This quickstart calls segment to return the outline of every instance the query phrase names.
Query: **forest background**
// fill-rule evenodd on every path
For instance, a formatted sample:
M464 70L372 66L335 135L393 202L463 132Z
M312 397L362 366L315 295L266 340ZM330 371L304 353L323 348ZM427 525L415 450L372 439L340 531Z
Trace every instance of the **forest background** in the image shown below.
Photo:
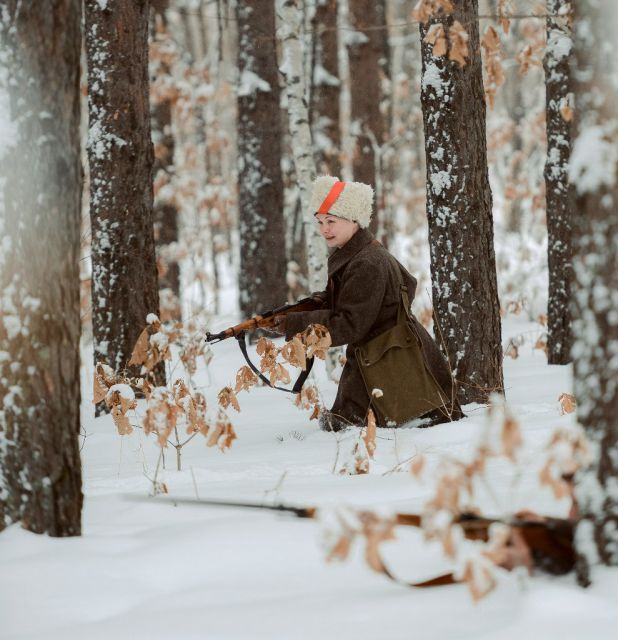
M237 437L228 410L239 405L237 395L256 383L247 370L208 403L198 380L217 363L203 339L205 330L298 299L325 283L326 254L307 210L308 188L315 175L326 173L374 185L377 209L371 231L420 280L414 312L434 332L460 382L460 399L469 407L494 405L491 394L504 389L504 359L516 360L526 346L546 355L550 365L574 366L575 389L563 389L562 410L574 411L589 440L584 457L574 435L560 473L578 470L578 580L587 585L591 565L618 563L616 420L618 375L616 168L616 62L610 33L618 15L613 2L473 0L301 1L85 0L54 0L48 13L12 0L2 4L0 85L2 205L0 360L3 404L0 413L0 513L5 527L18 522L31 531L65 537L81 533L82 491L80 453L86 427L80 412L80 369L94 379L97 416L110 412L119 433L128 435L137 425L161 444L175 447L179 471L184 444L200 434L225 451ZM346 471L356 475L370 469L372 443L365 433L354 444ZM286 381L293 354L266 345L263 350L288 362L261 363L273 382ZM299 399L315 415L324 403L317 384ZM323 379L337 379L341 356L330 350ZM157 464L149 479L154 493L168 491ZM526 331L504 332L505 322L520 318ZM467 581L481 593L484 583L478 575ZM185 374L179 383L173 359Z

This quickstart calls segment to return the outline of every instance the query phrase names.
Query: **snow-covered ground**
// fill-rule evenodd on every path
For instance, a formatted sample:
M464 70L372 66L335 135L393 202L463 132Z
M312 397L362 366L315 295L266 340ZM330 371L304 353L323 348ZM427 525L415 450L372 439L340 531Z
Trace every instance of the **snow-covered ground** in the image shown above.
M618 570L599 569L589 590L578 589L572 575L559 578L498 571L498 588L476 605L464 585L415 590L401 586L368 568L359 549L345 564L325 563L322 542L325 523L265 512L165 502L169 498L148 497L159 448L140 431L120 438L109 417L92 418L90 354L84 354L83 450L85 498L82 538L58 539L34 535L12 525L0 535L0 639L78 640L102 638L161 639L405 639L614 639L618 637ZM183 472L174 471L174 451L168 453L163 478L172 497L196 497L319 506L331 513L336 504L405 511L419 510L431 492L431 483L419 484L410 475L406 461L423 452L431 465L445 456L465 457L471 453L485 424L486 407L468 406L466 420L429 429L380 430L375 458L368 476L338 475L357 434L324 434L285 394L262 387L240 393L241 413L230 412L239 438L224 455L198 435L183 451ZM492 514L509 513L523 506L562 516L568 507L538 486L536 469L552 429L574 423L573 415L561 415L557 396L572 389L570 367L549 367L541 350L532 349L540 328L519 318L505 322L503 336L527 335L517 360L505 360L508 406L521 422L527 442L517 470L501 461L489 468L490 487L482 507ZM389 566L408 580L436 576L449 567L437 549L423 542L419 531L403 530L397 540L384 546ZM219 388L232 382L243 359L235 344L226 342L215 346L215 360L197 376L212 403ZM327 405L334 398L335 388L318 366L317 377Z

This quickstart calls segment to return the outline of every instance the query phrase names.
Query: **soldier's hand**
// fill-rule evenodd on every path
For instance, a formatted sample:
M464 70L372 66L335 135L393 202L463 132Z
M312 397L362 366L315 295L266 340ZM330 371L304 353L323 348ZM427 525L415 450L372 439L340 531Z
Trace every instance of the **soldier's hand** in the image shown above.
M274 317L273 322L271 329L273 332L281 335L285 335L286 331L286 315L278 315Z

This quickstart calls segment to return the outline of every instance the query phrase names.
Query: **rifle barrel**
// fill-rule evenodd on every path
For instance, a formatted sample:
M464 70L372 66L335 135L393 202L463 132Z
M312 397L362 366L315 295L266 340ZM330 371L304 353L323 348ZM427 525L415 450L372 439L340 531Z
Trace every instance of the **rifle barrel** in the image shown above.
M300 518L313 518L316 513L316 509L312 507L296 507L279 503L270 505L256 502L226 501L220 500L211 500L195 498L175 498L169 497L158 497L156 501L174 504L189 504L218 507L239 508L247 508L251 509L272 511L284 513L289 513Z

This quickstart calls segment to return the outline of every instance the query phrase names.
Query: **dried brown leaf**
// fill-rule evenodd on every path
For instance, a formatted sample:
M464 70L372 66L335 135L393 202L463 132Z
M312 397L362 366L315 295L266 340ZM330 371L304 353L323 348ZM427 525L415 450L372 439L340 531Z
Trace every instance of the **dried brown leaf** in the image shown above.
M562 103L559 109L560 114L562 118L565 122L571 122L573 118L574 113L574 109L567 103Z
M102 365L101 363L97 363L95 370L93 381L93 403L97 404L105 399L109 388L115 382L109 380L109 374L106 374L105 369L106 365Z
M410 471L413 476L417 478L420 478L425 465L426 460L424 455L420 454L414 457L410 466Z
M226 386L219 392L218 397L218 402L221 407L226 408L231 405L237 412L240 412L240 407L236 395L234 391L230 386Z
M306 356L309 357L315 356L323 360L325 359L327 349L331 346L332 342L328 330L325 326L318 324L312 324L299 336L301 341L304 345L306 350Z
M172 393L164 387L155 387L149 400L143 422L143 427L146 434L155 433L158 439L159 445L163 447L167 446L167 439L176 426L181 409L176 404Z
M482 563L480 559L470 559L465 564L462 579L467 584L474 601L478 601L492 591L496 585L496 581L491 571Z
M442 545L445 556L450 559L454 559L456 556L456 548L455 541L453 533L453 526L449 524L442 533L441 540Z
M306 349L302 342L298 336L294 336L292 340L285 343L281 350L281 354L284 360L292 365L305 371L306 365Z
M433 45L432 54L435 57L441 57L445 55L447 51L447 44L446 35L444 29L444 25L440 23L435 23L429 28L426 35L425 34L424 42Z
M119 435L129 435L133 430L128 418L123 411L120 404L114 404L111 409L111 413L113 421L117 429Z
M130 366L144 364L148 358L149 342L149 328L147 325L140 334L135 344L129 363Z
M507 4L509 0L499 0L497 11L504 34L508 34L510 26L509 13L508 9Z
M341 561L347 559L351 549L353 540L356 536L356 532L352 528L345 526L342 530L341 534L337 537L336 542L329 548L326 559L328 563L334 560Z
M552 459L548 459L539 472L539 482L542 486L546 486L550 488L553 494L555 499L559 500L570 495L571 493L571 487L565 480L560 477L556 477L553 471L555 463Z
M425 24L435 15L441 12L447 15L451 14L453 12L454 8L450 0L419 0L415 6L412 12L413 19L424 24Z
M449 28L448 34L450 45L449 56L449 60L456 61L461 67L465 66L466 62L465 58L469 56L468 43L469 37L467 32L459 21L456 20Z
M275 363L273 367L268 371L269 375L269 381L271 385L275 385L279 382L286 384L290 383L291 379L288 370L284 366L279 363Z
M516 458L516 452L523 442L519 423L510 415L506 415L502 427L501 433L502 453L514 462Z
M518 347L515 343L511 341L507 347L506 351L505 352L505 357L509 357L513 359L517 359L519 355L518 351Z
M207 440L207 446L210 447L217 445L222 452L230 448L233 442L237 437L232 425L224 412L220 410L218 416L215 426Z
M383 519L370 512L363 512L358 515L362 526L361 532L366 541L365 558L370 567L375 571L382 572L386 569L380 553L380 545L384 542L396 539L394 529L396 522L394 518Z
M546 354L548 353L547 336L548 335L544 334L538 338L534 345L534 349L538 349L543 350Z
M369 457L373 458L376 447L376 419L374 414L371 408L368 413L367 424L366 431L364 437L365 446Z
M248 390L256 384L258 380L258 376L247 366L243 366L237 373L236 378L234 392L237 393L243 390Z

